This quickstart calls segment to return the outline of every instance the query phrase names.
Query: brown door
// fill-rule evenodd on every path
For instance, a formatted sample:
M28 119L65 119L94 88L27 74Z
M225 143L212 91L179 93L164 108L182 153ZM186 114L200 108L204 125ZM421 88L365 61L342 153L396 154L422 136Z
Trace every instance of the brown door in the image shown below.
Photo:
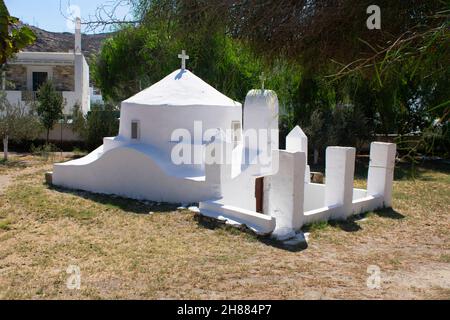
M263 213L263 206L264 186L264 177L259 177L261 178L256 178L255 183L255 188L256 208L256 212L261 213Z

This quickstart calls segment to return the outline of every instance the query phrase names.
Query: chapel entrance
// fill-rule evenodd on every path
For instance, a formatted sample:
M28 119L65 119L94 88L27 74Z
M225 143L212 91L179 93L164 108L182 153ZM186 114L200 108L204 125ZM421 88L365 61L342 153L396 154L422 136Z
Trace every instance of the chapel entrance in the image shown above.
M264 189L264 177L260 177L255 179L255 188L256 208L256 212L261 213L263 213L263 209Z

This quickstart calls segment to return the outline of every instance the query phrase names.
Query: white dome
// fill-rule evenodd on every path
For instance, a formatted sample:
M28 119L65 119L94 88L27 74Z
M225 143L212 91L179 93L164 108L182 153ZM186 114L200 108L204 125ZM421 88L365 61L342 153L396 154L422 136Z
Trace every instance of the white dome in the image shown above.
M173 72L155 84L131 97L124 101L125 104L133 104L153 106L219 106L242 107L239 102L234 101L218 91L188 70L182 70L180 69Z

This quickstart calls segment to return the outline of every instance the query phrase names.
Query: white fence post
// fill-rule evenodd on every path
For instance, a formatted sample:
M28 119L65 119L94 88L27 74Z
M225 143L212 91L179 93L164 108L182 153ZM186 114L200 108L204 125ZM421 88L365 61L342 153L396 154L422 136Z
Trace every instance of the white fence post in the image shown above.
M328 147L326 150L326 163L325 176L326 180L325 197L325 206L339 206L332 214L331 218L338 219L345 219L352 214L353 187L356 149L349 147Z
M293 153L279 150L273 150L273 160L278 158L279 164L279 170L273 175L265 177L264 182L264 211L276 219L276 225L275 234L282 234L286 232L299 230L303 224L304 182L304 173L306 162L305 152L297 152Z
M306 135L301 128L297 124L286 137L286 151L293 152L304 152L306 161L305 176L305 183L310 183L311 179L310 178L310 168L308 164L308 139Z
M368 195L373 196L379 195L383 196L383 202L385 207L392 207L392 196L393 176L395 164L396 148L396 144L379 142L372 142L370 150L370 161L368 173L367 190Z

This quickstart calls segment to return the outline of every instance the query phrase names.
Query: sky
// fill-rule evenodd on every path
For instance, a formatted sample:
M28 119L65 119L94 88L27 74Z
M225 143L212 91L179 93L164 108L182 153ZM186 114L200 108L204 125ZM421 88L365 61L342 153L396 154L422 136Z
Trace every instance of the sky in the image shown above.
M68 10L70 7L72 12L80 12L81 20L86 21L90 16L92 20L98 6L103 5L109 6L116 1L110 0L36 0L4 0L10 15L17 17L24 22L48 31L59 32L73 32L73 23L67 20L64 15L68 16ZM128 16L129 18L129 6L123 4L116 12L116 16L121 19ZM96 32L103 32L99 28ZM83 33L85 31L82 26Z

